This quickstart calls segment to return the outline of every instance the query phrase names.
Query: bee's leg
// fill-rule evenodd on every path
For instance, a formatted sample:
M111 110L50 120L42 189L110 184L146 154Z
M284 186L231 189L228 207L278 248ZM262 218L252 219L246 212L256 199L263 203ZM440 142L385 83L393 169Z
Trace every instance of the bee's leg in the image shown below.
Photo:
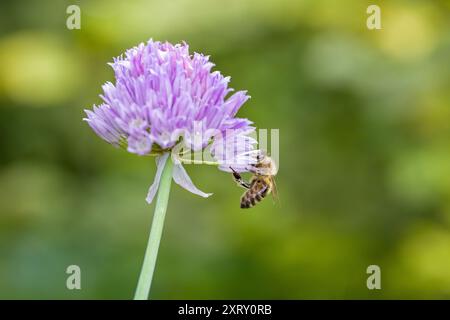
M244 180L243 179L240 174L230 167L233 173L233 177L236 182L241 186L247 189L251 188L250 187L250 184Z

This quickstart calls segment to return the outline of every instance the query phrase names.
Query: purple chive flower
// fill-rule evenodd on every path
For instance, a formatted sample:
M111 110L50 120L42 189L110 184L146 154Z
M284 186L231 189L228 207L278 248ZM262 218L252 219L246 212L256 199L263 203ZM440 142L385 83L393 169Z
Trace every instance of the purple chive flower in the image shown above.
M230 167L237 171L248 171L248 165L255 163L254 147L256 140L249 136L255 132L250 120L236 117L238 110L249 98L245 91L239 91L231 95L232 88L227 87L231 77L224 77L220 72L211 70L214 64L209 61L209 57L198 53L190 55L187 43L174 45L150 40L126 51L125 55L117 58L110 64L115 72L115 83L107 82L103 87L102 104L85 111L87 116L86 120L95 133L110 144L126 148L128 152L140 155L157 155L157 171L154 182L149 191L146 201L151 202L158 188L162 170L168 158L168 152L178 145L196 152L208 150L211 157L217 162L219 169L230 172ZM195 187L183 167L176 157L174 161L173 180L187 190L204 197L210 196Z

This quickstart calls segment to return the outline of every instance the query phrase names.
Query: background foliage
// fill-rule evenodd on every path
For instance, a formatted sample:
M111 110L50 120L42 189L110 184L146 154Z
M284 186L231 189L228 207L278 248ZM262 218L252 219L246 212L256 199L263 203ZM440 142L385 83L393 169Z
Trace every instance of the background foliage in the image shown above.
M239 114L253 120L259 128L280 128L280 168L278 179L281 203L275 206L269 199L248 212L238 209L242 190L235 186L230 176L211 167L186 166L198 187L215 195L206 200L173 186L154 284L152 298L287 298L450 298L450 54L449 1L259 0L202 1L198 0L146 1L30 1L1 2L0 9L0 298L131 298L137 281L153 209L143 201L156 169L152 159L127 154L102 142L82 120L84 109L99 101L100 85L114 77L106 63L130 47L148 39L189 42L192 50L210 54L219 71L232 76L232 87L248 90L252 97ZM366 27L366 6L379 3L382 11L382 31L369 31ZM366 267L372 263L382 267L382 291L369 291L366 287ZM69 264L78 264L82 271L82 291L66 290L66 269ZM65 28L68 4L79 4L82 13L81 30L71 31Z

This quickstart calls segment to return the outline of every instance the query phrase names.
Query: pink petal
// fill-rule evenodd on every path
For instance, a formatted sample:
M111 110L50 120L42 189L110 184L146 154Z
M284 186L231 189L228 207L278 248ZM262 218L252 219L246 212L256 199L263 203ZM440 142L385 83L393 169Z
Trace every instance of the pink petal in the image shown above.
M176 183L185 189L193 193L205 198L208 197L212 195L212 193L205 193L195 187L195 186L182 165L179 161L178 161L174 163L173 172L173 178Z

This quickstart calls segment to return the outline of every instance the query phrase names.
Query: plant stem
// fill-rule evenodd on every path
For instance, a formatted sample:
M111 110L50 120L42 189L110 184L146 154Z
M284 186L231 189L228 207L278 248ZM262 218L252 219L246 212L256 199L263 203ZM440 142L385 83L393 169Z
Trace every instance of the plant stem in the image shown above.
M161 238L165 217L171 185L173 164L170 156L169 155L163 170L160 182L153 219L143 263L134 298L134 300L147 300L151 285L157 257L158 250Z

